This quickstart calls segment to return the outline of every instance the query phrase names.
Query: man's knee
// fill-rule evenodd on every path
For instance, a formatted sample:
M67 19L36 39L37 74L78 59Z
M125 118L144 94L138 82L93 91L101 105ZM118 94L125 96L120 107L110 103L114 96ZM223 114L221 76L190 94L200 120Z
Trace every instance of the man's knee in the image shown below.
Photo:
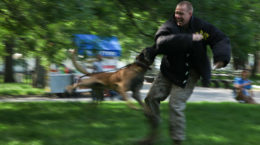
M153 98L152 97L148 95L144 100L146 104L150 104L148 103L153 102Z

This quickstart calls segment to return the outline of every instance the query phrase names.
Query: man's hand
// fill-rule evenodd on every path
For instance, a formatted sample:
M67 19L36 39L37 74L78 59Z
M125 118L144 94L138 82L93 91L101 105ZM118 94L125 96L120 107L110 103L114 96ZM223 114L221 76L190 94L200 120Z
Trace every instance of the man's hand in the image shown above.
M216 62L213 67L213 70L218 69L224 67L224 62L220 61L218 62Z
M203 39L203 35L201 34L192 34L192 41L201 41Z

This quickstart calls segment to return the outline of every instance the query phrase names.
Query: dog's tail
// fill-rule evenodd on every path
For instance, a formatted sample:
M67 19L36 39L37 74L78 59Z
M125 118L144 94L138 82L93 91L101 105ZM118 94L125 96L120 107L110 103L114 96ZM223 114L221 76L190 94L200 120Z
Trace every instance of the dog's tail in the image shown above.
M72 50L71 53L72 51L72 57L71 55L72 62L75 68L80 72L88 76L88 75L92 74L90 73L80 65L79 65L77 61L76 50Z

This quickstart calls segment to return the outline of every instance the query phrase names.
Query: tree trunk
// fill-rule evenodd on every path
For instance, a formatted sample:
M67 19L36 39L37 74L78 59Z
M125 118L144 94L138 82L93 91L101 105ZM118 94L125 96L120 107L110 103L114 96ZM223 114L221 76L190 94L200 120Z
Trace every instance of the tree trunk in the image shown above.
M260 63L258 63L260 58L259 55L260 51L259 53L258 51L254 53L254 65L252 71L252 76L255 77L257 72L258 72L259 68L258 69L259 64Z
M247 60L244 60L240 57L233 57L233 65L235 70L242 69L244 69L246 65L245 65Z
M41 61L40 57L36 57L36 61L35 59L36 63L35 63L36 65L35 70L33 74L33 87L40 88L44 88L46 85L46 81L45 76L46 72L45 68L41 65Z
M13 65L13 61L12 54L13 56L13 51L15 44L14 37L10 36L12 37L10 37L4 42L5 46L5 51L7 54L4 58L4 83L13 83L15 82L14 75Z

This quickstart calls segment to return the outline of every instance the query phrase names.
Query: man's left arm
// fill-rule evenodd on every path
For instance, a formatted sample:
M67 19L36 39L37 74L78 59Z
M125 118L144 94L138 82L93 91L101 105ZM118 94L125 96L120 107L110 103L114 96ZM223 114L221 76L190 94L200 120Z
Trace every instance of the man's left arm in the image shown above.
M206 23L205 27L205 31L208 35L208 38L206 38L206 42L210 45L211 49L212 49L214 62L214 66L216 69L219 68L224 67L229 63L231 55L231 47L229 38L222 32L214 26L212 24Z

